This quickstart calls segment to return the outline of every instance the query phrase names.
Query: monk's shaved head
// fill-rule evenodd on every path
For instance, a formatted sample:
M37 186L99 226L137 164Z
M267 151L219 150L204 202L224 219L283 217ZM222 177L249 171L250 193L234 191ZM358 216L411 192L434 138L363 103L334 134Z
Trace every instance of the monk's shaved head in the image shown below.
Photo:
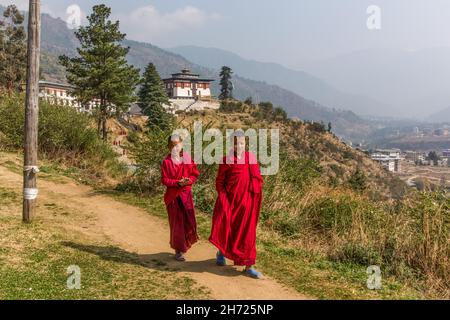
M182 142L182 140L181 136L177 134L174 134L168 137L168 145L169 145L174 142L179 141L177 142Z
M243 154L244 151L245 153L246 141L246 136L244 131L242 130L237 130L231 135L230 140L231 144L233 147L235 154L239 154L239 155Z

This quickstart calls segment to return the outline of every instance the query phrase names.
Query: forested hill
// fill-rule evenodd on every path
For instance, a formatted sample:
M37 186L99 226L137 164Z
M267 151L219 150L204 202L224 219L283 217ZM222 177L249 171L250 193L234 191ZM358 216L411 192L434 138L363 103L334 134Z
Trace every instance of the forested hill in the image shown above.
M271 101L274 105L283 107L291 117L296 117L306 120L329 122L333 123L333 131L338 135L347 139L352 139L356 137L360 137L362 133L369 131L370 125L365 121L352 112L331 109L277 86L258 81L251 80L235 75L233 79L235 87L235 98L242 99L252 96L254 101ZM68 29L64 21L58 18L54 18L47 14L42 14L42 77L47 80L60 82L65 81L64 69L58 63L57 57L62 54L75 55L78 42L74 35L73 30ZM168 76L172 73L178 72L183 68L187 68L206 77L218 80L218 75L217 71L200 66L189 61L181 56L162 49L151 44L138 42L127 39L124 44L130 47L129 62L142 69L150 62L154 63L162 77ZM216 96L218 91L218 81L216 80L213 89Z

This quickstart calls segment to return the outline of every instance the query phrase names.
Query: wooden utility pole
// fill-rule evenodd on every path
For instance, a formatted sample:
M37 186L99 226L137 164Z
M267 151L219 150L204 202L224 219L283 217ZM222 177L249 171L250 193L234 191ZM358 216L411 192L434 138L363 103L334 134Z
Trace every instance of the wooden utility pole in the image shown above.
M41 27L40 8L40 0L29 0L28 36L27 69L26 98L25 114L24 161L24 185L23 208L23 222L30 222L35 214L36 208L37 189L36 176L39 171L37 166L38 138L38 116L39 108L38 104L39 94L39 78L40 56L40 31Z

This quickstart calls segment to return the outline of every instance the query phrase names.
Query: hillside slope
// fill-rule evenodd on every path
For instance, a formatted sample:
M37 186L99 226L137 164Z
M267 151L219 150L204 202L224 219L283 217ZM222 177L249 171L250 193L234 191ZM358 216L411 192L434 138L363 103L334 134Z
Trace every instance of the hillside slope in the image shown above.
M370 129L369 124L350 111L339 111L325 107L313 101L304 98L290 91L275 85L270 85L264 82L245 79L238 74L234 76L235 97L241 100L251 96L256 101L269 101L284 108L290 116L315 121L332 122L334 133L347 139L357 139L369 133ZM42 18L42 75L45 80L64 81L65 76L64 71L58 64L57 56L62 54L75 55L78 43L72 31L67 28L65 22L43 13ZM166 77L173 73L178 72L183 68L187 68L208 78L217 79L212 90L217 96L218 90L218 72L193 63L181 56L167 51L150 44L127 40L123 43L131 48L128 56L129 62L142 70L150 62L154 63L162 77Z
M362 151L356 150L344 143L333 134L320 129L320 125L314 125L294 120L283 121L270 118L270 115L258 115L258 107L237 102L233 110L229 111L220 110L192 111L180 117L178 125L187 128L191 127L195 121L201 121L204 125L208 124L210 127L223 129L228 128L238 129L240 128L245 130L250 128L279 129L281 134L280 139L282 153L290 157L310 160L320 164L323 180L337 185L346 185L359 169L366 176L366 188L373 197L379 199L387 199L401 197L406 193L406 185L391 173L385 170Z

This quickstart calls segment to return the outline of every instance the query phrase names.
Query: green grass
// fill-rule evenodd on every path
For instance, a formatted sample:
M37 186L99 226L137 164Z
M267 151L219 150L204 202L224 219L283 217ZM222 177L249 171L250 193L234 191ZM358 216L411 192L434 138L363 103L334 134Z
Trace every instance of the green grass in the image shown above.
M2 205L9 205L18 201L19 197L17 193L8 189L4 188L0 186L0 209Z
M39 171L38 178L44 180L64 184L68 181L64 178L69 178L78 183L86 185L95 185L97 181L93 176L82 169L72 166L66 166L60 163L53 162L47 159L39 159ZM0 165L12 172L18 174L23 174L22 167L23 155L20 153L10 153L0 152Z
M114 245L98 230L93 230L93 235L83 233L70 228L85 223L94 224L94 218L50 202L39 204L39 216L30 224L22 224L19 213L20 207L19 194L4 187L0 187L0 263L0 300L25 299L142 299L205 299L209 297L208 289L199 286L190 278L181 275L175 270L168 268L165 263L157 259L150 259L132 252L126 251ZM73 264L81 268L81 290L70 290L67 286L68 277L67 268Z
M10 160L8 160L0 162L0 165L4 166L6 168L12 172L19 174L22 174L22 169L20 165L15 162L14 162Z
M113 247L101 246L95 246L98 251L90 252L89 246L59 242L49 244L40 249L32 249L30 254L25 254L21 257L23 260L20 266L1 265L0 270L0 299L172 299L197 299L207 297L205 289L196 289L195 284L190 278L180 277L173 271L164 270L163 266L152 264L142 265L138 257L132 254L120 251ZM81 272L81 290L71 290L67 288L67 268L72 265L80 266Z
M367 285L368 275L365 273L367 268L357 264L334 262L321 255L312 253L311 252L286 246L271 240L259 241L258 264L265 273L277 279L287 285L293 287L300 292L321 299L421 299L425 298L417 291L411 288L406 287L390 278L382 278L382 290L368 290Z

